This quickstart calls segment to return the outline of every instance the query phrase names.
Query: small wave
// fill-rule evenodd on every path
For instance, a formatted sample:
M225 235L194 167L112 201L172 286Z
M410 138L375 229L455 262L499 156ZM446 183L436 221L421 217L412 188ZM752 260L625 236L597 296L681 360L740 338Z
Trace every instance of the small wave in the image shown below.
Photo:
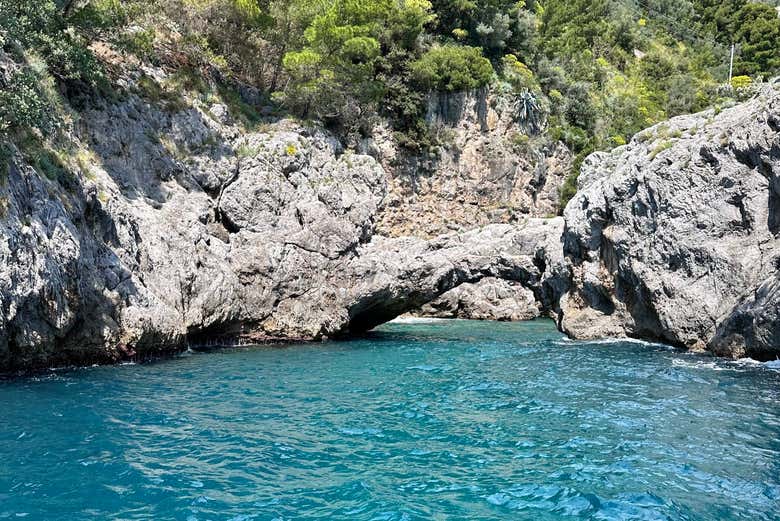
M505 383L501 382L483 382L477 384L462 386L458 389L464 391L474 391L478 392L493 391L507 391L511 390L511 386Z
M662 343L626 337L624 338L608 338L592 340L584 340L583 342L591 344L603 344L607 345L624 343L628 343L653 347L660 347L672 350L675 347Z
M693 359L695 360L673 359L672 362L672 366L677 367L681 367L695 369L724 370L724 368L718 365L715 361L711 360Z
M675 349L674 347L667 344L627 337L615 337L595 339L572 339L567 337L563 337L552 344L559 345L589 344L591 345L610 345L627 343L653 347L659 347L671 350Z
M388 322L392 324L415 324L436 323L440 323L449 320L454 320L452 319L448 319L429 317L400 316Z
M422 365L410 366L406 368L409 370L413 370L425 372L445 372L449 371L453 368L447 365L441 366L430 365L420 364Z
M676 367L682 367L700 370L703 369L715 371L739 371L754 370L763 367L775 370L780 370L780 360L766 362L762 362L749 358L743 358L735 360L731 360L714 358L698 358L702 355L690 354L692 359L677 358L672 361L672 365Z
M777 360L769 361L762 364L765 367L769 369L776 370L780 370L780 359Z
M750 358L742 358L732 361L733 364L740 365L756 367L763 365L760 361Z
M353 436L365 436L384 437L380 429L372 428L342 428L339 432L346 435Z

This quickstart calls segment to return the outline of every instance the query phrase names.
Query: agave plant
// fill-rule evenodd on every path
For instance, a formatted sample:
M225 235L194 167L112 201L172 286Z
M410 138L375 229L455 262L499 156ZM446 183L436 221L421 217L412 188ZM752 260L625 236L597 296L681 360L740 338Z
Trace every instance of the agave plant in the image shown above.
M536 97L533 93L526 89L518 97L518 121L522 124L532 133L537 133L542 130L543 120L543 111Z

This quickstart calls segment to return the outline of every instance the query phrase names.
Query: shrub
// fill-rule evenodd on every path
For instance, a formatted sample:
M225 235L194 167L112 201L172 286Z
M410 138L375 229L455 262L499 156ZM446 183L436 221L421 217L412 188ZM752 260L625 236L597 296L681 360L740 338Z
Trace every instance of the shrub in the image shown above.
M590 142L589 137L586 131L578 127L577 127L567 125L554 127L550 131L550 137L554 140L561 141L576 153L579 153L588 148Z
M491 80L494 72L491 63L483 56L480 48L465 46L445 45L432 48L417 60L411 64L412 77L415 83L422 88L431 91L441 91L448 92L472 90L488 84Z
M540 90L532 71L512 53L504 56L502 60L503 70L503 75L516 91L528 90L533 91Z
M731 85L735 90L740 89L746 88L750 86L753 80L748 76L744 75L739 75L741 76L736 76L731 79Z
M612 135L609 140L612 145L617 146L621 146L626 144L626 139L621 135Z
M562 214L569 201L573 198L577 191L577 181L579 173L576 171L572 170L565 180L559 191L560 201L560 209L559 213Z
M649 157L652 160L659 154L664 151L667 150L673 146L673 141L663 141L655 146L655 147L651 152Z
M578 153L574 160L569 174L565 180L559 191L560 198L559 205L559 212L561 215L569 201L573 198L577 191L577 182L580 172L581 167L584 161L594 150L592 145L588 145L585 149Z
M107 15L105 21L93 12L95 6L114 3L119 4L118 0L105 0L87 3L74 14L72 19L66 20L54 1L50 0L1 0L0 5L0 32L3 40L19 46L21 50L37 54L44 58L49 71L58 80L82 82L94 86L105 79L104 70L88 48L89 40L97 33L92 24L109 24Z
M0 130L28 128L38 128L44 131L50 129L51 121L49 104L40 90L37 76L30 69L22 69L13 74L6 88L0 89Z

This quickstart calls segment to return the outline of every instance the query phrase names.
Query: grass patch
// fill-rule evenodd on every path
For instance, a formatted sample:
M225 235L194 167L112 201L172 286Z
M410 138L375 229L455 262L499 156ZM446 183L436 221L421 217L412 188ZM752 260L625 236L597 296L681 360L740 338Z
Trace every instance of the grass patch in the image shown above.
M241 144L235 151L236 156L241 159L253 157L257 156L264 148L262 144L260 145L251 146L247 144Z
M177 161L181 161L185 159L187 155L179 146L176 142L165 136L161 136L163 137L159 137L159 142L169 155Z
M184 67L179 69L166 79L164 83L166 89L175 92L187 91L202 96L208 96L211 92L211 87L197 70L190 67Z
M530 141L530 137L523 133L515 131L511 135L509 139L510 144L514 151L517 153L523 154L528 152Z
M652 161L657 155L673 146L673 141L665 141L658 144L651 152L649 157Z
M70 189L75 187L77 179L70 166L70 154L68 150L54 148L32 132L24 132L19 137L18 144L25 161L41 175L51 181L57 182L65 188Z
M656 127L656 137L658 138L665 139L669 137L670 129L668 125L664 123L665 124L661 124Z
M170 112L179 112L187 109L189 106L184 98L178 91L171 89L165 87L149 76L144 75L136 82L136 92L147 100L160 105Z
M96 175L93 169L93 165L99 161L92 150L80 149L74 156L75 163L85 178L95 181Z
M231 115L241 122L246 128L253 129L262 122L262 118L257 108L245 102L237 91L226 85L220 85L217 87L220 99L227 105Z

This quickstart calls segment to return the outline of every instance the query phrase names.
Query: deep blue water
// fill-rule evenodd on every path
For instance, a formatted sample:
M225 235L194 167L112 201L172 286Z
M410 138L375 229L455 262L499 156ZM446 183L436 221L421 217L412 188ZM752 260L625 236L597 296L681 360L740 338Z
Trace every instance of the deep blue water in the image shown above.
M151 364L59 371L49 375L0 382L0 519L71 520L490 520L780 520L780 373L758 364L736 363L676 352L663 346L634 343L566 342L547 320L521 324L445 322L388 324L366 339L278 348L244 348L192 354Z

